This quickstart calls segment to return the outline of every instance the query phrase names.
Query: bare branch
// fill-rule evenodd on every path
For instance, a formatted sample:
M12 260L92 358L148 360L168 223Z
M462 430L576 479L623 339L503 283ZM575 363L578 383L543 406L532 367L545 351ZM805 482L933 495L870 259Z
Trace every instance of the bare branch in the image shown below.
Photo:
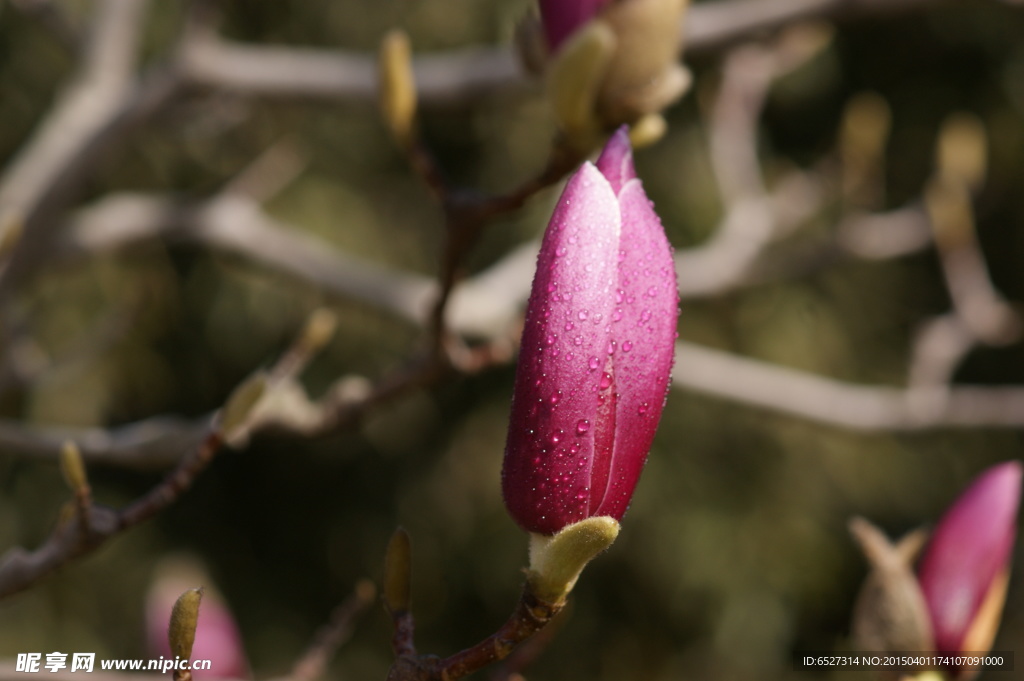
M82 429L59 427L28 426L20 422L0 420L0 450L11 455L29 456L56 460L63 443L70 440L78 445L87 463L113 465L126 468L149 469L163 469L179 461L183 454L196 448L209 429L212 417L204 417L193 421L169 417L155 417L127 425L109 428L88 428Z
M344 644L350 637L356 620L373 604L376 590L372 582L364 580L358 583L353 592L331 615L330 622L318 632L315 640L296 663L288 675L274 681L315 681L323 677L331 658L340 646Z
M1024 387L956 387L951 389L947 400L933 407L915 400L911 391L889 387L856 385L684 342L677 344L673 382L678 387L748 405L823 423L857 430L876 431L887 430L910 431L944 427L1019 427L1024 424Z

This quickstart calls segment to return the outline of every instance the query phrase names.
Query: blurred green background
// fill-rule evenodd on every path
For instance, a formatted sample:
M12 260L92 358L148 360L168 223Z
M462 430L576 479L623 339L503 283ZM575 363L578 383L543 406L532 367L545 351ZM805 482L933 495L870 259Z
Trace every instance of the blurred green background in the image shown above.
M358 578L380 578L384 547L396 524L407 528L414 543L417 640L421 651L447 655L493 632L517 599L527 540L501 507L499 475L514 368L505 366L413 393L377 409L357 427L320 439L260 435L247 450L222 455L177 506L32 590L0 602L0 659L31 651L95 651L99 657L143 657L143 600L159 557L184 550L201 556L234 610L258 677L284 673ZM971 478L989 464L1022 456L1021 430L943 430L920 434L857 434L674 390L621 537L611 551L589 567L574 594L571 618L527 676L531 679L759 679L864 678L792 669L793 650L831 650L847 645L849 612L866 567L845 530L848 517L863 514L894 535L935 520ZM0 396L1 415L34 424L111 425L164 413L197 416L218 406L238 381L284 349L310 310L325 304L341 316L340 332L305 377L313 394L342 374L378 377L417 348L418 333L399 320L247 262L203 249L154 243L134 251L50 269L19 298L40 349L57 355L113 314L130 314L130 329L96 353L67 362ZM976 204L980 237L996 287L1014 302L1024 299L1024 10L1008 3L939 3L908 14L840 23L830 47L774 88L763 117L761 148L767 171L791 164L809 168L832 158L843 106L859 91L878 91L892 107L893 131L887 154L886 207L897 207L917 197L932 171L933 145L941 122L954 111L974 112L990 135L990 178ZM160 191L196 199L213 194L272 144L288 138L309 160L301 175L267 206L270 213L360 257L429 275L435 273L442 228L439 212L389 139L372 106L331 101L258 99L199 89L138 131L88 188L91 198L123 190ZM830 266L807 276L682 306L680 337L857 383L903 385L913 330L950 305L936 255L927 250L900 260ZM224 3L224 36L250 43L372 50L388 27L403 26L418 51L507 42L528 4L517 0L352 0ZM507 189L539 169L554 130L546 105L536 92L487 96L472 103L424 111L423 135L452 176L470 187ZM669 135L637 156L637 167L677 249L706 240L722 214L710 173L701 100L718 82L722 54L694 59L695 91L668 112ZM0 3L0 159L10 159L31 133L76 63L43 28L7 3ZM67 493L56 467L0 452L0 548L36 545L49 533ZM378 608L364 618L331 667L337 679L381 679L390 663L390 623ZM545 227L554 189L488 229L468 265L479 270ZM1024 384L1024 349L974 351L956 374L959 383ZM146 491L160 476L94 466L91 474L99 501L119 506ZM179 3L152 3L145 53L156 60L170 44L181 19ZM997 649L1013 649L1024 636L1024 574L1016 570ZM89 13L90 2L67 2L71 13Z

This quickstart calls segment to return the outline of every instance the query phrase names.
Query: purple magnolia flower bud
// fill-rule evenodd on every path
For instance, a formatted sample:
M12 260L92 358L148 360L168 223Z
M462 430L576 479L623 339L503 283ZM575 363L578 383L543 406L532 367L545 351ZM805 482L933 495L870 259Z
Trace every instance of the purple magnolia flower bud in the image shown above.
M623 127L611 138L595 166L586 162L568 182L545 233L526 314L503 468L503 494L511 515L527 531L549 535L585 518L604 515L620 520L627 509L658 424L668 388L676 329L678 296L671 249L659 219L635 174L628 137Z
M569 36L578 28L596 15L601 8L611 0L539 0L539 6L544 30L548 45L552 53L556 52L565 39Z
M937 651L947 653L968 652L963 645L990 645L997 625L1005 592L997 595L998 602L983 608L993 591L1004 589L1016 532L1016 520L1021 491L1022 467L1019 462L1008 462L989 469L976 479L940 520L919 566L918 577L932 620ZM976 626L990 631L987 636L968 636ZM987 617L995 621L977 622ZM972 647L971 651L985 652Z

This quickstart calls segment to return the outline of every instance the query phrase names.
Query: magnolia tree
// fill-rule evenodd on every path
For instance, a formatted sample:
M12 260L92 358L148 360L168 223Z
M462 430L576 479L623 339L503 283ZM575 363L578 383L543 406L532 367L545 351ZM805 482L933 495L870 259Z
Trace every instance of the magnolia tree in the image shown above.
M378 47L366 54L227 39L247 25L289 16L278 2L231 8L212 2L11 0L0 16L10 40L30 26L63 53L67 83L14 141L0 179L0 386L6 399L0 446L11 479L0 591L9 604L0 676L158 671L180 680L262 678L299 637L285 615L301 584L327 580L307 547L336 543L334 572L368 572L286 673L296 681L326 677L338 648L380 650L389 635L360 617L380 596L391 632L387 666L351 663L394 681L452 681L485 669L492 679L549 678L541 653L567 660L556 674L607 678L836 678L853 671L904 680L968 679L1013 668L1012 631L1021 632L1012 572L1022 472L1016 445L1003 440L979 457L978 442L925 436L957 470L939 473L900 439L857 441L844 431L991 431L1024 427L1024 392L1009 359L975 385L961 383L969 358L1019 341L1021 314L995 286L977 226L998 199L1019 207L1019 190L985 194L988 180L1024 167L1020 47L1000 66L1016 115L940 112L932 161L908 199L894 206L885 169L905 167L887 148L895 108L878 92L858 92L833 113L834 148L805 167L782 157L763 126L773 96L836 58L835 35L851 25L954 26L1024 26L1024 15L1010 3L946 11L925 0L858 1L722 0L689 6L682 0L551 0L498 3L516 37L495 47L419 52L396 16L419 11L397 2L370 11L351 39ZM328 237L285 223L273 201L307 173L319 150L301 151L304 121L211 192L200 178L225 163L206 143L237 128L247 145L264 134L252 101L374 102L345 115L362 121L334 139L370 173L359 135L386 135L422 187L396 180L374 205L421 228L423 203L440 218L427 275L348 254ZM727 339L773 321L734 300L855 263L893 260L921 253L934 259L931 274L949 293L942 312L912 319L873 285L856 285L861 315L915 328L901 357L902 386L850 382L800 367L834 351L838 326L780 326L760 360ZM272 358L246 359L218 408L196 419L143 413L181 368L175 364L221 337L184 321L160 341L143 331L161 296L212 296L208 283L166 284L207 252L226 253L305 286L281 297L277 281L214 308L208 325L224 330L252 315L282 329ZM414 460L433 448L415 420L385 422L384 431L414 430L393 473L400 490L350 469L334 480L293 454L286 469L253 479L260 447L306 447L354 429L375 445L401 433L373 431L374 416L487 376L500 383L499 435L489 428L431 475ZM474 179L511 188L486 193L452 177L472 151L447 149L436 126L497 101L534 108L499 137L508 158L521 158L516 139L543 155L517 185L506 162ZM772 459L815 429L823 451L793 463L777 496L760 492L742 523L718 524L714 508L686 503L707 485L741 506L755 461L728 450L750 446L748 417L709 412L693 393L760 410ZM444 551L443 541L428 544L426 564L458 571L475 602L443 628L435 597L416 631L417 532L479 533L493 524L502 539ZM351 301L416 331L380 368L372 351L338 367L320 357L365 325ZM138 548L132 570L96 564L160 516L190 552ZM831 595L842 620L797 627L799 581ZM31 493L53 470L39 459L58 463L69 499L45 532L34 519L53 495ZM607 650L557 647L583 625L614 621ZM721 612L707 632L647 616L679 601L685 612ZM729 573L747 549L756 555L743 590L724 578L710 601L692 586ZM198 166L147 191L132 190L134 174L155 177L181 154ZM572 619L570 597L605 560L618 562ZM627 515L649 457L661 496ZM102 633L104 579L119 586L111 644ZM700 139L701 162L657 155L681 144L674 128ZM850 340L850 351L874 370L891 360L882 346ZM110 663L118 654L156 660L156 667L85 666L88 655ZM672 224L709 213L717 216L702 240ZM515 219L540 241L487 238ZM326 502L352 505L346 521L325 525ZM655 462L707 458L716 451L724 461L690 469ZM232 358L260 340L230 328ZM85 603L94 619L73 617L60 589ZM182 148L159 140L169 121L194 132L176 137ZM623 609L595 607L613 580ZM438 409L427 420L455 431L461 418ZM96 378L78 385L62 376L84 365ZM30 73L13 61L0 72L0 83ZM897 471L877 462L876 448L905 461ZM373 342L390 352L396 342L382 326ZM116 379L145 397L117 397ZM187 344L155 360L159 343ZM385 235L377 246L400 251L406 245ZM526 562L518 598L508 588ZM151 261L135 247L166 248ZM57 603L40 616L41 592ZM243 509L235 528L219 517ZM793 583L771 575L792 565ZM221 564L215 584L203 562ZM495 620L491 600L512 614ZM753 314L758 323L719 322ZM770 349L793 341L796 355ZM301 489L284 500L293 474ZM919 525L896 542L887 534ZM130 169L107 177L120 158ZM457 413L476 413L468 396Z

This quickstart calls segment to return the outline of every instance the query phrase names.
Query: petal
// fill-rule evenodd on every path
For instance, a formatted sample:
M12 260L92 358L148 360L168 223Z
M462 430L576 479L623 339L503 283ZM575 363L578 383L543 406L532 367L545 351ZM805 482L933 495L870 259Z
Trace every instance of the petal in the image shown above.
M621 519L626 510L649 451L664 406L670 379L678 313L678 296L672 251L660 221L637 179L626 182L619 197L622 214L622 237L618 254L617 289L614 295L611 333L614 343L614 363L616 424L613 453L606 491L602 494L595 489L594 498L599 503L591 513Z
M636 174L633 159L632 149L627 126L621 126L612 136L605 146L596 164L598 168L610 183L615 193L619 194L624 186L629 180L636 179Z
M920 584L932 616L938 651L952 653L961 652L960 646L994 580L1009 562L1016 533L1016 520L1021 490L1022 468L1019 462L1008 462L989 469L979 477L943 516L921 561L918 572Z
M619 204L606 179L592 164L586 163L567 184L544 237L525 321L503 469L503 491L507 507L515 520L528 531L550 534L587 516L598 393L609 343L608 330L614 292L620 225Z

